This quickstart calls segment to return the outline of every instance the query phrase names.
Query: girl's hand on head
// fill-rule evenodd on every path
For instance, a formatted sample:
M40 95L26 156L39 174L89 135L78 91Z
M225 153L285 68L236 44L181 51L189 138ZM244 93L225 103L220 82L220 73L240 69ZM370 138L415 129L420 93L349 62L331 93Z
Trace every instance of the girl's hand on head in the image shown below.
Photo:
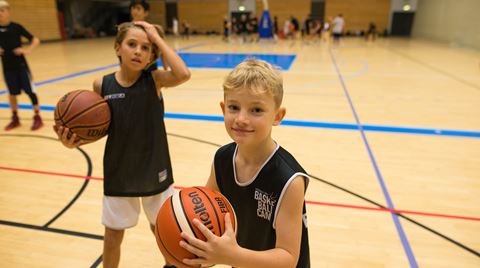
M145 30L149 39L152 41L156 39L154 38L161 38L159 35L155 26L147 22L143 21L135 21L134 24L142 26Z

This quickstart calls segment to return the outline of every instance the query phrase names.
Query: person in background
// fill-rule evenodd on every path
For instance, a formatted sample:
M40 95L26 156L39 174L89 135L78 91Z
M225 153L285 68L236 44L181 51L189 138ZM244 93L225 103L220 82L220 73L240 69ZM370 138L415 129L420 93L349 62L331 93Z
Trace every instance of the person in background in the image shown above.
M1 0L0 3L0 54L2 61L4 78L9 92L9 101L12 114L11 122L4 128L6 131L11 130L20 126L20 119L18 113L18 108L17 97L23 90L29 97L34 110L33 123L30 130L37 130L43 126L43 122L40 113L39 101L32 81L32 75L26 60L25 56L29 54L40 44L40 40L34 36L21 25L10 20L10 6L8 2ZM22 47L22 36L30 41L30 45L26 47Z

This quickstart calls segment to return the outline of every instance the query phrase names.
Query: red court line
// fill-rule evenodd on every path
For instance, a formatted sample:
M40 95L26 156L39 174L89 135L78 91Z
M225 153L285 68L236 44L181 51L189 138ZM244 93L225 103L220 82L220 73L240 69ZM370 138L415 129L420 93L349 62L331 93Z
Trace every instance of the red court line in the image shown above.
M308 201L307 199L306 203L309 204L327 206L345 208L355 209L376 211L403 214L411 214L424 216L457 219L475 221L480 221L479 217L462 216L454 215L443 214L423 212L404 210L386 208L370 207L353 205L333 203L313 201ZM88 179L102 181L104 179L99 177L85 176L72 174L52 172L35 170L27 169L13 168L0 166L0 170L4 170L11 171L32 173L37 174L57 176L84 179ZM175 188L180 189L185 188L176 186Z
M476 217L464 216L451 215L434 213L422 212L406 210L391 209L389 208L369 207L343 204L312 201L306 201L306 203L311 204L327 206L339 207L346 208L366 210L380 211L384 212L388 212L400 214L412 214L425 216L436 217L446 218L459 219L475 221L480 221L480 218Z

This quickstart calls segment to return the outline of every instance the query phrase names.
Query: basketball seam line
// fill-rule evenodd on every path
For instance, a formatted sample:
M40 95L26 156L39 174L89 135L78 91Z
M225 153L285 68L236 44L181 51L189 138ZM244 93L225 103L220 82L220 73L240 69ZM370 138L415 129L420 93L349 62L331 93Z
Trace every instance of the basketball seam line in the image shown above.
M217 222L219 229L219 233L218 235L219 237L222 236L223 232L222 231L222 227L220 221L219 214L218 216L217 210L215 206L215 205L207 194L201 189L197 187L194 187L194 188L199 190L200 191L205 195L212 206L213 208L213 210L216 216Z
M111 123L110 122L110 120L106 121L104 121L104 122L92 125L78 125L74 127L70 128L69 129L71 130L79 128L95 127L101 126L107 124Z
M98 102L84 110L79 113L78 113L71 118L63 124L67 124L73 120L86 113L90 111L94 108L104 103L108 105L103 99L101 100L98 101ZM73 100L72 101L73 103Z
M162 239L159 234L158 229L156 226L157 236L158 234L158 240L162 245L162 246L172 258L182 263L182 261L180 260L168 250L167 246L165 245ZM173 208L172 206L172 210L173 212Z
M194 228L190 222L190 220L185 210L183 203L182 197L181 195L182 191L180 191L179 194L179 201L181 206L180 206L185 217L186 221L190 228L194 236L198 239L198 236L197 236L195 231Z
M64 126L65 122L63 121L63 117L66 115L69 110L75 98L83 92L84 91L80 91L76 92L76 96L75 94L70 101L65 109L65 110L62 115L59 110L59 118L62 122Z

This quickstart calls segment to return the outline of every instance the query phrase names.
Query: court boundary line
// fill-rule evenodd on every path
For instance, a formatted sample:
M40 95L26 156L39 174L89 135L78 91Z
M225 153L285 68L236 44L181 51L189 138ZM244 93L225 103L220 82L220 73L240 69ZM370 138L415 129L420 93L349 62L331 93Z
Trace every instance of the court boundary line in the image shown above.
M401 213L440 218L445 218L462 220L475 221L480 221L480 217L467 216L436 213L418 211L406 210L393 209L382 207L371 207L355 205L336 203L317 201L309 200L304 201L309 204L325 206L337 207L353 209L365 210L369 210L381 212L387 212L400 214ZM74 174L64 173L60 173L49 171L36 170L30 169L16 168L10 167L0 166L0 170L7 171L16 172L33 173L31 174L48 175L62 177L81 179L88 181L91 180L103 181L104 179L99 177L87 176ZM181 189L185 188L185 186L175 186L176 189Z
M342 76L331 48L328 49L333 64L343 91L348 102L364 144L369 156L371 162L373 166L376 176L389 209L394 209L394 205L385 182L381 173L366 136L361 122L354 106L348 90ZM405 252L408 258L409 263L411 267L417 268L418 266L417 262L412 249L402 225L399 219L397 214L391 212L391 216L395 226Z
M425 225L406 216L402 214L398 214L399 216L408 221L438 236L459 247L473 254L478 257L480 257L480 253L453 239ZM375 205L380 208L384 208L386 207L370 199L353 192L347 189L315 176L311 174L309 174L310 177L318 181L333 187L337 189L352 195L371 204ZM217 147L222 146L219 144L191 137L173 133L168 133L168 135L180 138L191 140L197 142L208 144ZM19 135L0 134L0 136L17 136ZM97 261L102 259L99 258Z
M473 138L475 139L480 138L480 131L459 130L449 129L423 128L396 126L384 126L380 125L364 124L363 127L363 131L374 132L380 132L398 134L426 135L451 137L458 138ZM286 126L329 129L350 130L358 131L358 125L351 123L339 123L315 121L311 121L290 119L286 119L281 122L280 126ZM215 115L190 114L184 113L171 113L167 112L164 117L168 119L191 120L204 121L223 122L223 116ZM54 111L56 106L45 105L41 105L39 110L46 111ZM23 110L32 110L32 105L28 104L18 104L18 109ZM10 105L7 103L0 103L0 108L9 109Z
M436 72L452 79L465 85L473 88L477 90L480 90L480 86L458 77L448 72L433 66L429 65L429 64L419 60L406 54L400 52L395 49L385 47L384 49L388 51L401 56L409 60L425 67Z

